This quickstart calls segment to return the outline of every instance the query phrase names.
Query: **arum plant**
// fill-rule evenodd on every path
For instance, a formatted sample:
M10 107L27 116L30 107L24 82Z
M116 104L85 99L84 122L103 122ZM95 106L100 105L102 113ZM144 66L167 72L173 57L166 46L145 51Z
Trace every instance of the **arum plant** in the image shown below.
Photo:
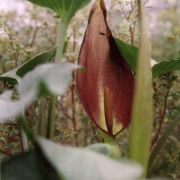
M111 136L113 136L128 126L130 121L132 100L133 96L134 84L134 80L133 75L130 68L119 51L115 41L109 28L107 24L106 17L106 12L105 5L103 0L97 0L94 4L90 13L89 18L88 24L85 35L80 52L79 63L81 65L85 68L85 72L77 72L76 80L77 86L77 90L81 101L84 108L91 119L100 129L106 132Z
M24 112L25 107L31 103L35 99L43 95L47 95L51 94L56 95L60 95L64 94L70 80L72 71L78 68L79 66L68 63L62 63L60 64L46 64L37 66L34 70L26 74L19 82L18 91L20 96L20 100L11 100L10 98L12 91L4 92L0 97L0 107L1 111L0 116L0 122L4 122L11 118L20 116L19 121L26 134L32 142L35 148L30 151L1 162L1 171L2 179L23 179L27 178L27 173L29 179L65 179L69 180L74 179L84 180L95 179L103 179L107 180L111 179L126 179L130 180L139 177L142 171L140 166L130 161L117 161L110 158L114 153L113 149L105 144L87 148L75 148L63 146L41 138L34 136L22 116L21 116ZM123 169L123 172L118 170ZM94 149L91 152L90 149Z
M146 18L145 13L143 8L143 4L141 0L138 0L139 16L140 26L140 30L141 34L139 48L137 64L136 77L135 88L135 92L133 104L132 119L130 132L129 145L129 155L130 159L134 160L140 163L144 168L144 176L146 173L147 168L150 146L151 141L152 119L153 119L152 114L152 77L150 61L150 43L148 31L148 25L146 21Z

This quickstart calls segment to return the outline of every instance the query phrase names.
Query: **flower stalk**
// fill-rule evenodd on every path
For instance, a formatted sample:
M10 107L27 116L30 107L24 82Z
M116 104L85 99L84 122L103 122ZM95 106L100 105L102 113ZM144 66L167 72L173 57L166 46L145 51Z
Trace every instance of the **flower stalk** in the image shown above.
M130 159L134 160L141 164L144 169L144 177L146 174L149 155L151 141L152 127L152 75L150 63L150 58L151 54L150 47L150 41L148 31L148 27L142 1L138 0L139 15L140 31L141 35L140 39L138 57L136 75L135 88L135 92L133 104L133 108L132 115L130 131L129 144L129 155Z
M62 61L64 52L63 53L64 49L66 36L68 24L63 21L63 19L60 23L59 30L59 35L58 44L55 57L55 63L60 63ZM56 96L52 96L50 101L51 101L50 103L48 119L48 138L53 139L54 137L55 122L56 112L56 98L57 100Z

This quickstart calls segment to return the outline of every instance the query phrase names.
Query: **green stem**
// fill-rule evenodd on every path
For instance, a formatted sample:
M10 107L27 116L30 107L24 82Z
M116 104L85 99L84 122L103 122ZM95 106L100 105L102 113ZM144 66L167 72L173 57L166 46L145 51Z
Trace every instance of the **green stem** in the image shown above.
M25 133L28 139L32 141L34 144L36 141L36 140L31 129L30 129L28 124L24 117L22 116L21 115L18 119L18 121L20 125L22 128L22 129Z
M61 21L59 28L59 36L57 49L55 57L55 62L58 63L62 62L64 52L64 48L65 44L66 36L68 24L63 21Z
M129 143L129 158L139 163L144 168L143 175L144 176L146 176L148 161L151 141L152 121L153 120L152 115L152 75L150 63L150 56L151 58L150 49L150 42L148 32L148 28L147 30L148 25L146 22L143 6L142 0L138 0L139 10L140 29L141 33L139 49L137 65L136 78L135 87L135 91L133 104L132 117L130 132Z
M56 96L52 96L54 97L51 97L50 102L49 112L48 123L48 131L47 138L51 139L52 141L54 137L55 122L56 110Z
M39 121L38 121L39 123L37 125L37 134L42 136L46 136L47 132L46 123L47 117L45 111L46 111L45 102L46 104L46 99L44 97L40 97L39 102Z
M66 35L67 31L68 23L65 23L65 21L61 21L59 29L59 36L57 49L55 57L55 63L60 63L62 61L63 57L64 50ZM56 97L52 97L50 105L48 121L48 137L51 139L53 139L54 135L55 117L56 115Z
M21 138L22 148L22 152L28 151L29 149L29 145L27 137L25 132L21 126L20 127Z
M110 136L106 133L102 131L101 130L101 134L103 138L105 143L110 145L111 146L111 150L112 154L111 152L111 157L114 159L119 159L121 156L120 150L118 145L114 138L115 137Z
M110 136L106 133L100 130L100 133L103 138L105 143L110 144L116 144L115 139L111 136Z

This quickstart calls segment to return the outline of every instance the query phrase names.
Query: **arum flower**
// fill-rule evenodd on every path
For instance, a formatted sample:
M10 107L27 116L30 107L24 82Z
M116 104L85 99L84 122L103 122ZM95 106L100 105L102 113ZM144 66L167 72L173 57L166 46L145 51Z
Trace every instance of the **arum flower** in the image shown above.
M120 131L128 126L130 121L132 102L134 86L134 80L133 75L129 66L125 61L119 51L116 45L111 32L108 26L106 19L106 11L105 6L103 0L100 0L95 2L90 13L89 18L88 24L85 35L80 52L79 60L79 64L85 68L85 72L79 71L76 77L77 89L80 99L85 110L91 119L98 127L112 136L116 134Z

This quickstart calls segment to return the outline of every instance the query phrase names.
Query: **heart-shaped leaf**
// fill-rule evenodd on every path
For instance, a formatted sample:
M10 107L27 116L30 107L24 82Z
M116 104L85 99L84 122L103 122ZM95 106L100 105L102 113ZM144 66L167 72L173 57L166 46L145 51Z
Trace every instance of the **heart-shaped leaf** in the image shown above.
M38 5L49 8L54 11L57 15L61 17L66 24L68 24L69 23L71 19L79 9L83 7L91 1L89 0L27 0Z

